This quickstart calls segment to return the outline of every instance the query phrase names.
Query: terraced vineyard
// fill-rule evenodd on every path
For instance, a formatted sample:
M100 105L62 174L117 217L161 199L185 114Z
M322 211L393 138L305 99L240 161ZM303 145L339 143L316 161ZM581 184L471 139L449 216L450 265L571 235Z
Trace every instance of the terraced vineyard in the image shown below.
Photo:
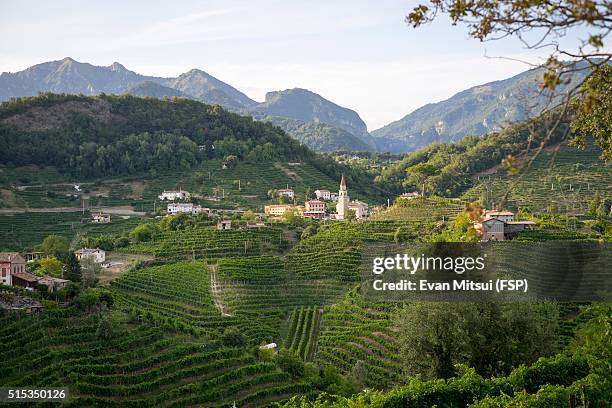
M463 211L465 204L463 201L455 199L448 199L435 197L429 198L417 198L409 200L401 200L396 204L385 210L373 216L371 220L381 221L390 220L412 222L434 222L453 219L459 212Z
M60 175L53 168L37 169L32 166L16 168L0 168L0 207L21 207L25 208L56 207L81 207L81 199L73 184L79 184L88 197L89 206L98 206L132 205L138 211L153 211L155 202L161 191L181 188L203 196L202 203L207 206L223 208L235 208L237 205L261 209L268 199L267 191L292 186L302 201L307 188L313 191L319 188L337 189L338 181L321 172L309 163L259 163L239 162L235 167L224 169L220 160L208 160L190 172L178 171L167 171L162 174L144 174L116 179L84 180L76 181L73 177ZM223 195L225 199L218 201L205 199L214 195L214 189L219 189L219 195Z
M514 209L521 207L530 208L532 212L545 211L550 205L555 205L560 213L583 213L586 209L586 203L593 195L597 191L609 197L612 193L612 163L607 163L599 158L600 152L593 148L589 148L583 151L570 146L562 146L557 153L553 151L545 151L537 158L509 196L508 207ZM485 193L491 201L499 201L512 184L513 177L505 175L501 169L498 174L480 176L476 185L464 194L464 199L473 201L478 199Z
M68 311L53 313L48 312L41 317L24 317L20 319L0 318L0 335L9 347L0 352L0 371L4 386L24 386L34 384L41 386L70 386L71 400L68 406L155 407L174 407L192 405L230 405L235 401L240 406L257 406L277 400L286 399L290 395L309 391L308 385L292 382L288 374L281 371L272 363L260 362L242 349L225 347L219 341L194 338L176 333L169 334L157 328L144 325L132 325L123 320L111 339L102 341L96 337L98 316L72 318L67 326L63 317ZM115 313L117 320L122 316Z
M287 335L284 342L284 347L307 361L312 361L316 352L318 336L323 310L314 305L313 307L301 307L293 310L287 323Z
M282 241L282 230L275 228L264 228L256 230L226 230L220 231L213 227L206 227L175 231L166 231L154 237L152 241L131 245L123 251L155 255L157 258L172 259L219 258L233 256L247 256L260 254L264 252L270 252L277 251Z
M367 370L367 377L366 382L368 386L379 388L389 387L399 382L401 374L401 366L398 356L399 345L395 339L395 334L391 326L391 316L396 306L392 303L374 303L366 301L353 289L342 302L325 308L322 319L315 360L321 364L332 364L344 373L349 373L358 361L363 361Z
M29 212L28 213L0 214L0 250L14 250L19 251L30 248L39 243L47 236L53 234L63 236L71 240L78 234L92 236L113 233L129 229L141 222L141 218L133 217L128 219L114 218L111 224L89 224L89 213L73 212L49 212L45 213Z

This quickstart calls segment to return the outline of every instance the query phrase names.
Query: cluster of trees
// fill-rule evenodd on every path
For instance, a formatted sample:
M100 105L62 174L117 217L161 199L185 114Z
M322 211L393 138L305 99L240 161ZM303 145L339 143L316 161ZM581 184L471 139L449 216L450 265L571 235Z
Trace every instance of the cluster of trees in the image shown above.
M405 371L409 375L420 374L427 378L449 378L457 375L457 364L464 364L474 368L483 376L505 375L518 365L532 363L539 357L555 353L556 338L555 333L559 315L558 306L551 303L511 303L507 304L489 303L428 303L409 303L396 315L396 324L399 329Z
M164 132L158 132L151 134L146 132L138 134L132 134L105 145L92 142L86 142L80 145L77 154L71 157L70 166L73 172L83 177L92 178L102 175L119 175L141 173L152 170L189 169L197 165L200 160L198 145L186 137Z

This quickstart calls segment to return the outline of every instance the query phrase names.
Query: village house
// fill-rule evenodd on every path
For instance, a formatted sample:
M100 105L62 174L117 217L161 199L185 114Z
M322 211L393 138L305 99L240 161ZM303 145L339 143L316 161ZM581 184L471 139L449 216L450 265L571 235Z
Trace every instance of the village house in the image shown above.
M40 278L26 271L22 272L12 273L12 286L20 286L30 290L34 289L38 283L39 279Z
M399 198L408 200L416 198L420 196L420 194L416 191L412 191L414 192L406 192L400 195Z
M513 236L522 231L536 224L532 221L514 221L514 213L509 211L501 211L493 209L484 211L482 220L474 222L474 228L481 236L481 241L502 241L512 239Z
M272 205L267 205L264 207L264 211L267 216L283 216L288 210L292 210L295 208L293 205L287 204L274 204Z
M367 203L356 200L352 201L348 204L349 211L350 210L354 211L356 219L364 219L368 217L369 215L369 207Z
M179 213L186 213L195 215L200 214L203 210L202 206L191 203L169 203L167 206L167 215L175 215Z
M310 200L305 202L305 209L303 215L305 217L311 218L320 219L324 218L326 211L326 206L324 201L316 200Z
M26 272L25 265L25 260L19 253L15 252L0 252L0 284L11 286L12 284L12 276L16 273Z
M38 284L47 286L49 293L52 293L65 287L69 284L69 280L49 276L45 276L38 279Z
M323 200L327 201L331 200L331 192L328 190L321 190L317 189L319 190L315 190L315 195L318 200Z
M280 189L276 191L276 192L279 197L283 197L284 196L292 200L294 199L294 190L290 188L286 188L288 189Z
M93 213L91 216L91 222L94 223L106 224L111 222L111 218L110 214L98 213Z
M93 259L95 263L102 263L106 260L105 255L106 257L105 251L99 248L91 249L93 248L83 248L75 251L76 258L80 261L85 258L89 257Z
M337 202L338 200L338 194L334 192L331 192L330 195L330 200L334 202Z
M168 191L164 190L161 195L157 197L162 201L166 201L187 200L191 197L190 193L181 189L178 191L174 190L170 190Z
M219 220L217 224L217 229L220 230L231 230L232 226L232 221L230 220Z

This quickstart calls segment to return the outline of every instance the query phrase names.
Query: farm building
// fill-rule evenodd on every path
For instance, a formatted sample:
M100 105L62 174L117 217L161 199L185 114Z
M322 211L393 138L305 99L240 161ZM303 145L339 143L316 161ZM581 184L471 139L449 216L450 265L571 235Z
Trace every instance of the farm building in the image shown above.
M217 229L220 230L231 230L232 226L232 221L230 220L219 220L217 224Z
M111 218L110 214L98 213L93 213L91 216L91 222L94 223L104 224L109 223L111 222Z
M39 278L38 283L47 286L49 292L51 293L61 289L67 286L70 281L68 280L53 277L49 276L43 276L45 277Z
M12 286L20 286L29 289L34 289L38 283L39 279L40 278L26 271L22 272L12 273Z
M99 248L83 248L75 251L76 258L80 261L85 258L91 257L97 263L101 263L105 261L106 254L105 251Z
M532 221L514 221L514 213L509 211L489 210L484 210L483 220L474 222L474 228L481 236L481 241L502 241L511 239L515 234L536 224Z
M186 213L195 215L199 214L203 211L202 206L191 203L169 203L167 207L167 213L170 215L175 215L179 213Z
M189 199L191 195L190 193L181 189L177 190L179 191L174 190L170 190L168 191L164 190L161 195L157 197L162 201L166 201L185 200Z

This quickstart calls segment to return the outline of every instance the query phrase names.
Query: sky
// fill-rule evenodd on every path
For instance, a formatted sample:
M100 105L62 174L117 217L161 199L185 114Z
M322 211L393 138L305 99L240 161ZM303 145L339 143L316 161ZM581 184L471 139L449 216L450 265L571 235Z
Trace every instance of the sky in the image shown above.
M423 105L446 99L464 89L517 74L529 68L525 63L498 57L502 56L542 63L547 50L534 53L525 49L517 39L483 43L469 37L465 26L452 26L446 18L414 30L403 19L418 2L409 0L277 0L121 1L109 0L94 2L55 0L51 1L3 0L0 4L0 72L16 72L38 63L70 57L78 61L107 66L116 61L141 74L161 76L176 76L193 68L201 69L242 91L257 101L264 101L266 92L298 87L309 89L340 105L357 111L371 131L400 118Z

